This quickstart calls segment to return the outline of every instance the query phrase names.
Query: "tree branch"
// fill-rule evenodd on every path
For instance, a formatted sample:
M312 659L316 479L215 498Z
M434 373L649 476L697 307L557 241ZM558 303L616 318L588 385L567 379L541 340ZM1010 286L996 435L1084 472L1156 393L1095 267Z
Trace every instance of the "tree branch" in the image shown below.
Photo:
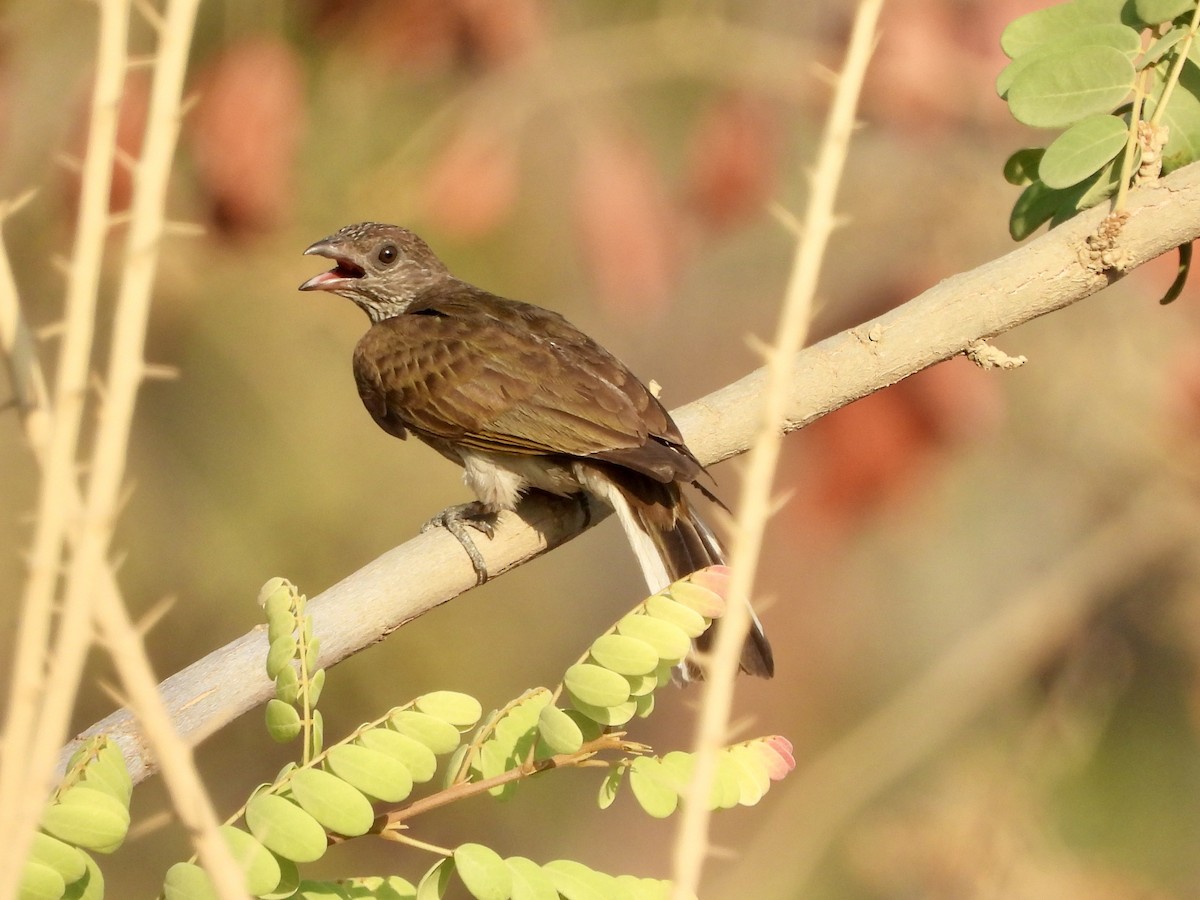
M967 350L977 340L990 338L1086 298L1122 277L1122 273L1089 269L1085 243L1106 215L1094 209L1005 256L948 279L905 304L873 320L829 338L795 355L784 431L792 431L859 398ZM456 540L437 529L392 549L310 601L316 632L322 636L321 666L332 665L475 585L474 573ZM160 687L184 737L195 744L271 696L273 686L264 673L265 629L258 628L167 679ZM1200 235L1200 163L1132 192L1119 242L1131 269ZM707 465L746 451L755 431L757 404L749 401L760 394L766 374L759 369L736 382L673 413L696 456ZM580 534L589 524L577 503L536 495L498 521L494 539L479 546L491 572L502 573ZM129 712L121 709L84 733L107 732L120 742L137 781L150 774L151 764Z

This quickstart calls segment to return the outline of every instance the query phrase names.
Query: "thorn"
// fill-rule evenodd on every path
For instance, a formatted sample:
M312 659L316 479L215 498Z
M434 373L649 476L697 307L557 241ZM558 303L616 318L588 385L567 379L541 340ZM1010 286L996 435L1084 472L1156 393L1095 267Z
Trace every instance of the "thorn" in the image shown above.
M152 28L161 35L165 30L166 25L165 21L158 11L146 0L134 0L134 8L139 12Z
M100 689L116 702L120 706L125 707L129 706L128 698L114 685L105 680L99 682ZM111 648L108 648L107 643L97 640L100 643L111 653Z
M768 205L767 209L770 215L786 230L798 239L803 234L803 227L802 223L791 210L777 200L772 200Z
M831 86L836 86L840 77L837 72L824 65L818 63L813 65L814 77L818 80L823 82Z
M35 335L39 341L51 340L60 336L65 330L65 320L59 320L59 321L40 327L35 331Z
M0 223L14 215L31 202L38 192L37 188L30 188L11 200L0 202Z
M133 844L144 836L160 831L167 826L175 823L177 818L172 809L164 809L145 818L140 818L131 825L127 832L126 839Z
M135 171L138 163L138 159L126 150L118 146L114 148L114 160L121 168L129 172Z
M82 161L79 157L65 153L59 153L56 157L56 162L68 171L78 174L82 171Z
M719 860L727 860L740 858L743 853L727 846L709 843L707 849L707 857Z
M654 398L660 399L662 388L660 384L655 379L650 379L647 384L648 389Z
M136 490L137 485L136 481L132 481L124 486L123 486L115 501L112 516L113 520L119 518L124 511ZM124 559L123 554L121 561L114 564L115 568L119 569Z
M176 380L180 375L180 371L178 367L167 364L151 364L147 363L142 365L142 375L145 380Z
M107 391L99 374L93 372L89 379L89 386L95 393L97 397L102 404L107 402Z
M767 518L774 518L781 511L785 508L795 495L795 488L778 491L768 504Z
M746 335L745 342L751 351L757 355L765 361L769 358L774 349L772 345L755 335L751 333Z
M176 604L177 598L168 595L155 604L141 616L135 624L136 631L143 639L159 623Z
M192 91L181 99L179 106L178 116L181 119L187 116L190 112L199 102L201 95L200 91Z
M132 216L130 210L124 210L117 213L111 214L108 218L107 226L110 230L125 224L131 221Z
M201 237L206 234L206 230L205 226L199 223L179 221L169 222L164 223L163 229L164 234L176 236L189 237Z
M155 55L139 55L131 56L127 59L126 66L127 70L144 69L152 68L156 59Z

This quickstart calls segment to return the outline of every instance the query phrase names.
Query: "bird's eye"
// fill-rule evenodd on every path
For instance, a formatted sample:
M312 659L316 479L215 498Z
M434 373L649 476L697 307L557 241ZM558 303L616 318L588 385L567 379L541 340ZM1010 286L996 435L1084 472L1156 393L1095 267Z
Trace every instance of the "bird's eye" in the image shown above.
M398 257L398 250L396 246L392 244L387 244L380 249L377 254L377 258L383 265L389 265L396 261Z

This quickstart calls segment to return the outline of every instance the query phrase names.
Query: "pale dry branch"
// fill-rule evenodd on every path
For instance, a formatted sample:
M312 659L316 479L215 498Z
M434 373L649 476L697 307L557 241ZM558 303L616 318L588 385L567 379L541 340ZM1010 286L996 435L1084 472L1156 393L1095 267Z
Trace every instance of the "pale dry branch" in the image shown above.
M1092 210L996 260L945 281L885 315L805 349L792 360L784 431L791 431L868 394L965 351L973 342L1003 333L1037 317L1085 299L1122 276L1093 273L1080 264L1077 251L1105 214ZM456 540L437 529L394 548L313 599L309 605L322 641L321 666L334 664L475 585L475 574ZM160 687L182 735L195 744L272 696L273 686L261 669L266 650L265 630L258 628L167 679ZM1200 166L1196 164L1131 193L1122 242L1129 252L1132 268L1200 235ZM675 412L680 428L701 461L710 464L744 451L751 443L765 373L760 370ZM500 574L583 532L587 521L576 504L535 497L521 506L521 516L504 515L497 525L495 538L480 545L490 571ZM151 761L130 713L121 709L84 733L108 732L120 741L139 781L147 776Z
M750 600L772 502L771 492L778 462L787 407L790 362L806 340L823 259L836 222L835 201L855 124L858 101L874 47L882 0L864 0L858 6L842 72L836 82L834 97L809 183L809 197L774 343L767 351L764 390L756 406L758 421L750 450L736 516L727 612L713 644L692 748L697 757L677 828L673 862L673 896L682 899L698 894L704 861L709 851L710 797L716 772L718 749L727 743L742 645L751 625Z
M96 299L105 237L108 202L116 138L118 110L125 74L129 12L126 0L103 0L99 5L98 54L88 133L88 154L83 163L75 242L67 283L65 325L56 372L54 402L56 414L47 436L46 471L41 483L26 586L21 603L21 625L13 661L13 677L3 737L4 766L0 768L0 832L7 836L0 844L0 898L14 889L40 813L51 775L45 759L57 741L52 731L44 736L39 754L36 731L40 726L53 612L52 608L69 520L69 495L76 482L77 445L88 381ZM87 615L74 621L61 617L60 635L73 632L80 657L91 633ZM42 780L29 779L29 766L43 772Z
M138 635L124 608L107 559L113 525L121 505L125 459L137 391L145 374L143 348L160 241L164 229L166 192L179 129L179 106L198 0L171 0L166 8L159 39L142 152L137 171L107 377L85 503L79 501L74 473L79 415L86 383L100 262L107 230L108 181L89 219L81 211L79 239L72 262L65 342L79 331L78 348L66 343L62 352L72 365L65 377L60 373L43 490L54 502L40 504L29 609L44 601L46 609L42 631L26 622L20 641L40 656L19 663L27 680L41 676L49 627L49 611L68 511L79 510L78 525L71 529L72 551L49 677L28 691L28 701L39 700L32 735L23 737L20 756L7 756L5 771L22 782L14 786L13 829L5 829L7 860L0 861L0 898L9 896L21 871L20 866L53 777L52 752L64 736L89 645L94 614L131 700L164 766L168 788L222 899L231 900L244 896L241 873L217 830L218 820L190 758L189 747L174 735ZM102 17L101 40L115 44L123 76L129 8L125 1L104 4L113 18ZM85 179L97 163L109 174L114 157L113 133L105 132L90 144L84 162ZM93 126L100 115L115 119L119 91L93 107ZM68 471L59 472L59 436L70 437ZM48 548L44 557L36 555L44 543ZM46 563L56 563L48 577ZM52 547L43 532L58 542Z

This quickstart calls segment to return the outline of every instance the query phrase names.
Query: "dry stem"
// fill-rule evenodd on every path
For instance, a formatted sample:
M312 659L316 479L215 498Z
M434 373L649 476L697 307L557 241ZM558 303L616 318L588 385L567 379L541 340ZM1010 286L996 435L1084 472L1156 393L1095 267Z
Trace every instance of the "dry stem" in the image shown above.
M772 503L771 494L787 411L792 359L805 342L825 248L835 226L834 203L854 126L858 99L875 41L875 29L883 0L864 0L858 8L843 71L837 85L816 166L810 179L810 195L774 345L767 352L766 379L758 414L757 433L751 446L736 519L728 609L715 638L694 740L696 762L676 834L672 877L675 898L691 897L697 894L707 850L711 811L707 802L716 773L717 751L727 740L741 649L750 625L749 600Z

